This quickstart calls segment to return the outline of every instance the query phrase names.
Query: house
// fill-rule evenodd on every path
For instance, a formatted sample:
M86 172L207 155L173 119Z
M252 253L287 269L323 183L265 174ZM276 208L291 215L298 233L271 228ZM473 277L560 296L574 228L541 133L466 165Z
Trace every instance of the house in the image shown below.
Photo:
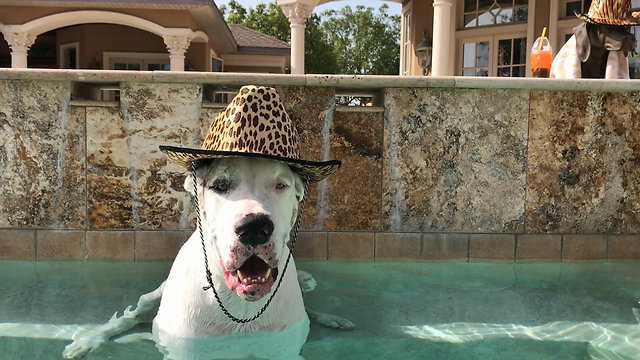
M159 69L211 71L268 72L281 73L290 65L292 74L302 74L304 70L304 23L317 5L339 0L275 0L291 23L291 46L243 27L226 24L213 0L0 0L0 29L7 42L0 41L0 67L30 67L153 70ZM422 42L424 29L433 40L431 75L486 76L524 77L530 74L528 52L545 26L555 54L572 34L572 28L582 22L574 14L588 11L591 0L389 0L402 5L400 60L400 75L422 75L414 50ZM640 48L629 57L630 74L632 78L640 78ZM631 0L633 9L640 10L640 0Z
M536 38L540 36L544 27L555 54L572 34L572 28L582 22L573 12L587 13L592 0L404 0L402 8L401 61L400 73L404 75L419 75L421 71L414 54L414 48L422 41L422 29L428 29L430 34L434 34L434 63L437 56L435 33L440 27L447 43L446 55L442 55L446 75L479 76L530 76L528 54ZM640 78L640 56L637 52L629 57L630 74L632 78ZM440 9L444 9L450 17L450 24L442 24L442 16L437 15ZM632 0L632 8L636 11L640 9L640 0ZM640 33L640 27L635 27L636 38Z
M555 54L572 34L572 28L581 22L573 12L587 13L592 0L389 0L388 2L402 3L400 70L401 75L422 75L422 69L419 65L414 51L423 39L423 31L427 30L428 37L433 38L432 49L432 74L440 76L497 76L520 77L529 76L530 72L528 58L529 50L545 26ZM276 0L292 23L292 73L296 71L296 54L300 54L300 45L294 41L294 25L302 23L317 5L339 0ZM631 78L640 78L640 47L629 59ZM640 10L640 0L631 0L633 11ZM640 34L640 27L636 27L636 34ZM369 6L375 6L376 1L371 1Z
M290 49L288 44L241 26L227 25L213 0L60 0L56 1L38 0L0 0L0 29L5 41L0 41L0 67L126 70L172 70L219 71L284 73L290 62Z

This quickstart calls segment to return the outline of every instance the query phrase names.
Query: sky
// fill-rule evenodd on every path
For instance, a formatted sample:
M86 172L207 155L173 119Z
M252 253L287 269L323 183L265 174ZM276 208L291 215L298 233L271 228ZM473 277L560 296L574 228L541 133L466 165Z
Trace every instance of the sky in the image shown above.
M332 1L318 6L314 9L314 13L320 13L323 11L331 9L338 10L345 6L349 5L350 7L355 8L358 4L377 9L385 2L389 7L388 14L393 15L401 15L401 3L389 2L390 1L368 0L341 0L339 1ZM246 8L253 7L257 4L262 2L267 4L276 0L235 0L241 5ZM226 0L214 0L214 1L218 7L225 5L230 1Z

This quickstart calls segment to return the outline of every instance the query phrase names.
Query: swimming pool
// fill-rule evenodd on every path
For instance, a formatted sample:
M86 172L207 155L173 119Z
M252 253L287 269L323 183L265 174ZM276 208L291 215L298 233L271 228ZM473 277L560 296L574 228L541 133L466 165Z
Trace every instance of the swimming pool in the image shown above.
M640 326L632 310L640 299L640 262L511 263L435 262L330 262L298 262L298 268L312 273L318 281L317 289L304 299L312 309L349 318L359 327L353 331L343 331L326 328L313 323L302 353L306 360L347 359L538 359L640 359ZM141 294L155 289L168 274L170 262L36 262L2 261L0 268L0 359L61 359L61 353L76 331L91 328L107 321L114 312L135 304ZM162 359L162 355L151 341L136 333L150 331L147 325L112 342L88 359Z

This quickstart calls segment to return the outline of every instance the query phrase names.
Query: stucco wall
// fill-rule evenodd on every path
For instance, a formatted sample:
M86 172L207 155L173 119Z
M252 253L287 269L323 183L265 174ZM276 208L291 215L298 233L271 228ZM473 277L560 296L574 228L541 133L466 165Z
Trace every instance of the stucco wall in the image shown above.
M96 74L96 81L112 81L128 76L121 84L120 103L71 100L70 90L74 82L58 74L70 74L90 82L89 72L4 72L0 83L0 257L50 258L87 257L136 259L171 258L193 229L192 202L182 189L183 173L157 150L161 144L199 147L210 122L221 108L202 104L203 86L234 86L249 82L275 85L299 131L303 158L315 160L341 158L344 166L333 176L309 189L297 254L302 257L386 258L391 257L435 259L470 258L513 260L536 259L595 259L640 258L640 166L640 92L628 90L640 87L637 81L625 82L620 90L586 91L608 86L602 81L568 83L553 79L543 83L566 90L544 90L536 79L502 82L491 88L458 87L436 79L433 86L416 86L421 78L363 78L362 91L378 91L385 82L383 106L360 110L336 108L333 98L342 81L347 88L360 81L354 77L284 76L275 77L226 74L128 74L113 72Z

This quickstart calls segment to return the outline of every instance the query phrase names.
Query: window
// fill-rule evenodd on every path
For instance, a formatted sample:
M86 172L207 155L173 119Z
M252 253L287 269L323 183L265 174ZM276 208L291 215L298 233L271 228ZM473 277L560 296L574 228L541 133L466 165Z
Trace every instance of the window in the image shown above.
M402 50L401 75L410 75L411 61L413 54L411 40L411 11L408 11L403 14L402 35L401 33L402 41Z
M497 76L504 77L526 77L526 61L527 59L526 38L524 38L504 39L498 40L497 72Z
M640 79L640 42L637 42L634 51L629 52L629 60L628 58L629 66L629 74L631 79ZM634 26L631 31L634 33L637 40L640 41L640 26ZM640 11L640 0L632 0L632 5L633 11Z
M59 65L61 69L79 69L79 42L74 42L76 43L72 43L61 45L59 55L60 53Z
M561 18L565 19L576 18L575 13L587 13L590 7L592 0L567 0L561 3Z
M223 70L223 60L218 58L212 57L211 62L211 71L214 72L222 72Z
M487 36L474 41L466 41L462 43L462 65L461 76L489 76L512 77L526 77L527 49L526 44L527 40L525 34L520 37L511 38L508 34L501 35Z
M462 76L489 76L489 41L482 41L475 43L463 43L463 61Z
M168 61L149 60L139 59L112 59L112 70L120 70L139 71L143 70L150 71L170 71L170 66Z
M464 0L464 28L511 23L526 22L528 19L528 0Z
M141 71L154 71L159 70L166 71L170 71L170 62L168 53L144 53L122 52L103 52L103 64L105 70ZM103 100L119 100L119 90L105 89L104 88L102 96Z
M112 68L114 70L121 70L140 71L141 69L141 62L128 62L134 60L120 60L120 62L117 60L113 60L114 62Z
M155 61L145 61L146 70L149 71L157 71L155 70L162 71L169 71L171 66L167 63L159 63Z
M535 3L528 0L457 0L456 62L457 66L456 75L469 76L479 76L522 77L527 76L527 35L533 31L533 24L528 15L529 11L534 11Z

